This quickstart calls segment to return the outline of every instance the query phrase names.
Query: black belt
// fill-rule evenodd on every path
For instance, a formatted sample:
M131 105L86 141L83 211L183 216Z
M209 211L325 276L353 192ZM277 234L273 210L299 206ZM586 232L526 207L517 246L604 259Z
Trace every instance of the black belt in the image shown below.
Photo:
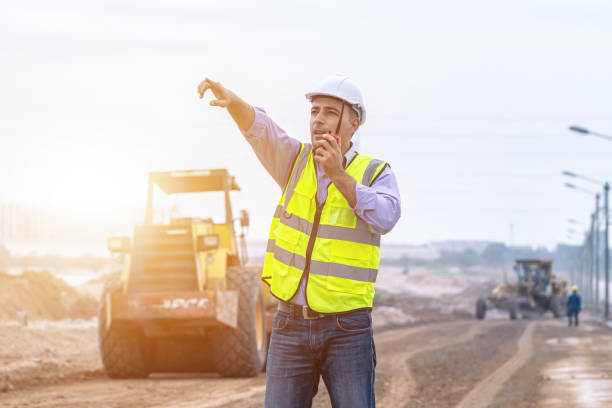
M338 314L322 314L312 310L309 307L281 301L279 304L278 309L280 312L287 313L291 319L300 318L307 320L311 320L330 317L334 317Z

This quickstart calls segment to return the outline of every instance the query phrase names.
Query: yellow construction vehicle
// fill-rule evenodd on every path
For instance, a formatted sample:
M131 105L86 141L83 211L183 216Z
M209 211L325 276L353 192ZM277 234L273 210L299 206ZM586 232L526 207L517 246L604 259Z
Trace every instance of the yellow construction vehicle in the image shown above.
M145 223L135 227L133 237L113 237L108 239L108 250L124 258L122 275L107 284L102 296L99 320L99 344L104 367L109 376L115 378L145 377L154 372L191 371L216 371L223 376L244 377L257 375L264 367L275 302L260 279L261 267L247 267L245 231L249 224L249 215L244 209L238 219L233 218L230 193L240 188L226 169L159 172L150 172ZM167 195L215 192L223 192L225 220L219 222L210 218L182 217L172 216L168 222L154 222L154 192L157 186ZM239 220L242 232L237 238L234 225Z
M550 310L555 318L559 317L565 312L565 303L567 299L567 280L558 280L552 272L552 260L542 259L516 259L514 269L517 275L517 284L508 283L504 277L504 283L495 287L488 298L479 298L476 303L476 317L484 320L487 309L499 309L507 311L510 319L516 319L519 314L524 317L540 316Z

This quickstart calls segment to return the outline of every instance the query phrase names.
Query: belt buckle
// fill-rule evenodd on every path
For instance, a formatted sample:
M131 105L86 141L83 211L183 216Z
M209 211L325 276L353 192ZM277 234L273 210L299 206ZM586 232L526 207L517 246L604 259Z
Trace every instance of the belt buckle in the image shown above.
M310 317L308 313L308 306L302 306L302 311L303 319L306 320L315 320L319 318L318 314L314 317Z

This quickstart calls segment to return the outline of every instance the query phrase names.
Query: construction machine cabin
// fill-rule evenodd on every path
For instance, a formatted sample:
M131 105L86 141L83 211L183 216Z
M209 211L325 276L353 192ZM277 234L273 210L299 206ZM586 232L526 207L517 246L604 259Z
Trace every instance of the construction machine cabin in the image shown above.
M150 173L145 222L135 227L132 239L125 237L108 238L109 251L123 255L124 265L120 278L108 283L102 298L99 327L100 349L106 371L112 377L143 377L155 371L216 371L225 376L253 376L262 370L266 357L271 315L275 305L265 285L258 280L262 267L247 267L245 231L249 224L249 214L243 210L239 219L233 217L230 192L240 190L234 178L224 169L192 170ZM155 185L166 195L178 195L208 192L223 192L225 220L214 220L205 214L198 217L173 217L167 222L154 223L154 195ZM243 232L237 237L234 225L238 221Z

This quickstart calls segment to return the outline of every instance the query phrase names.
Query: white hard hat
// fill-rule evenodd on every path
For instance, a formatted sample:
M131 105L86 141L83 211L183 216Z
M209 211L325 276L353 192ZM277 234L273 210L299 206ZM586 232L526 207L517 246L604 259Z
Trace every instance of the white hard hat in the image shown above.
M366 115L366 111L362 93L355 83L348 76L338 75L335 75L328 77L314 90L305 94L306 98L311 101L316 96L331 96L342 100L348 103L357 113L359 117L361 126L365 123Z

